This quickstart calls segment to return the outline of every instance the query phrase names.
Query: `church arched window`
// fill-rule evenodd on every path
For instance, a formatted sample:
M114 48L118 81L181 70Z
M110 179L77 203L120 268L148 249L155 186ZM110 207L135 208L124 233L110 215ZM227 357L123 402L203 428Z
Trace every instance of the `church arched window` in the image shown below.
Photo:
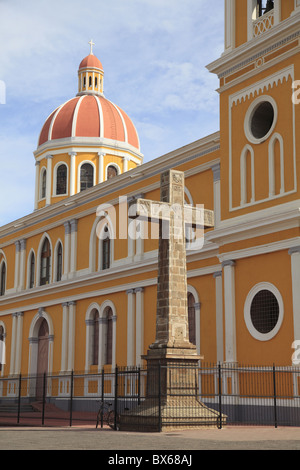
M188 293L188 316L189 336L189 340L192 344L196 345L196 329L195 308L195 299L193 294L192 293Z
M95 309L93 312L92 321L93 321L92 330L92 365L98 365L99 363L99 314L98 310Z
M45 198L46 196L46 186L47 174L47 170L45 169L43 169L41 176L41 193L40 195L41 199Z
M116 167L113 165L109 165L107 168L107 179L110 179L118 175L118 171Z
M33 288L34 287L35 275L35 256L33 252L32 252L30 256L29 265L29 288Z
M6 285L6 265L5 261L3 261L0 267L0 296L1 296L5 295Z
M80 173L80 191L86 190L87 189L93 186L94 182L94 169L92 165L88 163L86 163L81 166Z
M104 270L109 268L110 267L111 249L111 244L109 230L107 224L104 228L104 229L102 237L103 237L101 242L102 244L102 269Z
M3 344L5 339L5 333L4 328L1 324L0 327L0 371L2 371L2 366L5 362L3 357L5 353L5 345Z
M61 280L62 276L63 257L63 251L61 242L59 242L57 247L56 256L56 280L59 281Z
M57 167L56 174L56 193L57 195L66 194L67 192L67 166L64 164L62 164Z
M49 240L46 238L43 244L41 255L41 259L40 280L40 285L45 285L49 283L50 281L50 276L51 256L51 249Z
M107 307L104 313L104 317L106 320L106 328L104 340L105 341L104 348L104 364L112 364L112 358L113 336L113 313L111 307Z

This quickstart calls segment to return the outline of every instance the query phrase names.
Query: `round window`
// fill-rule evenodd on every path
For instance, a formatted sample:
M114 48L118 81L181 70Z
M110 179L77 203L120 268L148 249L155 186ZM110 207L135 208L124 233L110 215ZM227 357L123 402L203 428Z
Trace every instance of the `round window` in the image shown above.
M262 142L266 140L271 134L276 124L277 116L277 107L275 102L272 98L268 96L264 96L259 98L252 103L247 112L245 119L244 127L246 136L249 141L257 144Z
M283 319L283 303L281 295L277 288L273 285L269 283L260 283L251 289L246 300L244 310L244 316L247 327L251 335L258 340L265 341L269 340L277 334L281 326Z
M254 327L258 332L263 334L270 333L275 327L278 321L279 315L279 305L277 300L274 294L267 290L262 290L254 296L251 304L250 311L250 315L252 323Z
M263 102L254 109L250 125L251 125L251 131L254 138L259 139L263 138L269 132L272 127L274 120L274 109L270 102Z

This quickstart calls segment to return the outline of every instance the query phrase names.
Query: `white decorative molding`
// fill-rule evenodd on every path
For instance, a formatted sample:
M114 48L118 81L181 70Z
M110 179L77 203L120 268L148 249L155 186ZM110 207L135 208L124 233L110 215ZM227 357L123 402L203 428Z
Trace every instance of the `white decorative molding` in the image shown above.
M280 83L282 84L284 80L288 80L290 77L294 82L294 66L293 65L281 70L270 76L260 81L255 83L244 89L230 96L229 102L231 107L235 104L241 103L247 99L254 98L258 94L266 92L276 86Z
M247 139L254 143L260 143L270 137L274 129L273 125L267 135L260 139L253 139L248 128L248 124L252 112L260 101L270 101L274 108L274 121L276 122L278 112L277 110L277 106L273 98L268 95L258 96L261 93L266 93L275 86L282 84L290 78L294 82L294 65L291 65L260 81L234 94L229 97L229 211L231 212L241 209L242 205L233 206L233 183L234 185L232 170L233 165L232 160L232 154L233 150L232 143L232 136L233 126L232 117L233 107L253 98L256 100L251 104L246 114L244 128ZM296 143L295 120L295 106L291 100L290 104L291 106L293 125L293 161L294 175L293 173L294 188L287 192L272 196L269 194L267 198L250 202L249 205L252 205L261 203L294 193L297 191L296 159Z
M283 319L284 313L284 306L282 297L278 289L272 284L268 282L262 282L255 285L250 291L247 296L244 307L244 319L249 332L255 339L265 342L270 340L277 335L281 327ZM251 315L251 305L254 298L256 294L263 290L267 290L271 292L276 298L278 303L279 309L279 315L278 320L274 328L268 333L260 333L254 326L252 322Z

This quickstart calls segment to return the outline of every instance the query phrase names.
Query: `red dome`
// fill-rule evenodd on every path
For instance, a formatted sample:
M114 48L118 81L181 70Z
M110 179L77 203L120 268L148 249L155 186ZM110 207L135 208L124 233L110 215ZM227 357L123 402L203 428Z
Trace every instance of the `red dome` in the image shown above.
M56 109L47 119L40 133L38 147L49 141L53 141L57 139L62 139L83 137L96 138L103 138L126 143L140 150L139 140L137 132L132 122L126 113L120 108L102 96L94 95L82 95L74 98L68 101Z
M90 54L82 60L79 66L79 70L83 68L97 68L103 70L103 68L102 64L98 58L95 55L91 54Z

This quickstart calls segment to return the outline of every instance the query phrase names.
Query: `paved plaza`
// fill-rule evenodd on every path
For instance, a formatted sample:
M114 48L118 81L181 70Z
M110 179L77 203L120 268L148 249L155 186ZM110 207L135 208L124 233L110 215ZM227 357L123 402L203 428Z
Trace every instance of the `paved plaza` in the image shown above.
M300 428L242 427L228 427L220 430L216 429L210 429L157 433L137 433L117 432L110 430L103 430L90 427L56 428L17 428L9 427L0 429L0 450L102 450L111 451L113 457L116 450L130 451L130 455L134 456L135 452L144 450L155 451L182 451L213 450L300 450Z

